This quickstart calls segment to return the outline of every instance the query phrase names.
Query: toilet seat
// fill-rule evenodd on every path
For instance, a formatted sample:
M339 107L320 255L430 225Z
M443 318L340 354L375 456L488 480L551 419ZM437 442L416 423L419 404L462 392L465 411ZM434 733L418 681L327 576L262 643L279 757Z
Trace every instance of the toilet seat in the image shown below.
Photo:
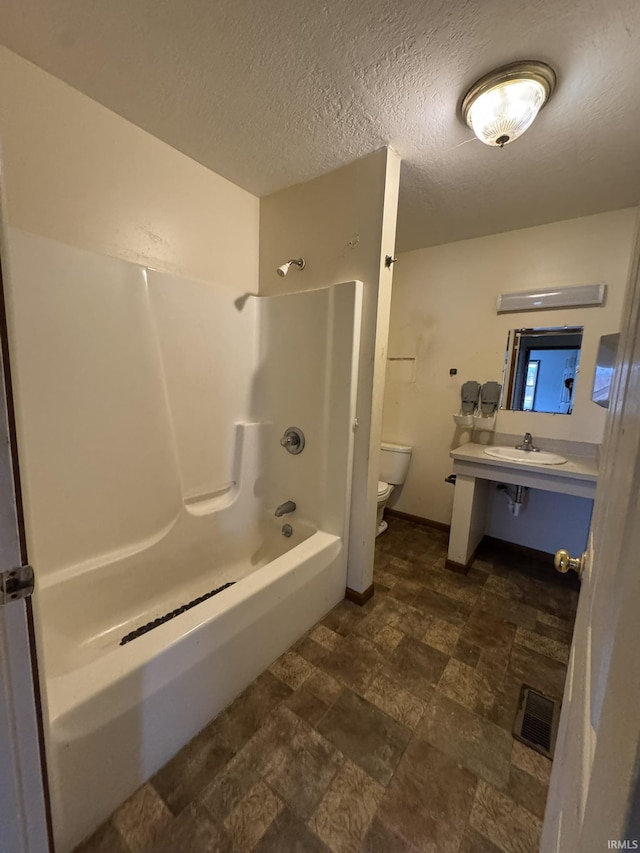
M393 486L383 481L378 481L378 492L377 490L378 501L385 500L388 498L393 490Z

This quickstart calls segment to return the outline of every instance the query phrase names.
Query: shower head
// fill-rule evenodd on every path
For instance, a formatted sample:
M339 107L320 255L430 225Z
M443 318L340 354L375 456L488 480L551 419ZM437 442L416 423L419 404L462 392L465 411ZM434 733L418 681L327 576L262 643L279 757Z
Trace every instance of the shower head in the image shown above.
M300 270L305 269L305 261L302 257L298 259L291 259L286 263L282 265L277 268L277 273L282 277L286 276L289 270L290 266L294 265Z

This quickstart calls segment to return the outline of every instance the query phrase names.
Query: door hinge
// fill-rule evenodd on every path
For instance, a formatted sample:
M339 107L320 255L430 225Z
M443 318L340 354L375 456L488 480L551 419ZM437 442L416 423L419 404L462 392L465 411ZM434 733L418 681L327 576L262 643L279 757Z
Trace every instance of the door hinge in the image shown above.
M0 605L6 604L12 601L20 600L32 595L34 588L34 572L32 566L26 565L0 572Z

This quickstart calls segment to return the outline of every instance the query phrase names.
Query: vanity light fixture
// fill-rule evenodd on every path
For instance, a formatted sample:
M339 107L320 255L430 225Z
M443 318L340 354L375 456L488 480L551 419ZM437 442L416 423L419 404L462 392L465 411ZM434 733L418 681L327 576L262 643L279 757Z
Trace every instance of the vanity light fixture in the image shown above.
M559 288L551 288L512 293L499 294L497 301L497 313L518 312L527 312L539 310L600 305L604 302L607 287L605 283Z
M523 134L530 126L555 89L557 79L554 70L544 62L528 60L511 63L495 70L476 81L463 98L461 105L462 116L479 140L488 145L502 148Z

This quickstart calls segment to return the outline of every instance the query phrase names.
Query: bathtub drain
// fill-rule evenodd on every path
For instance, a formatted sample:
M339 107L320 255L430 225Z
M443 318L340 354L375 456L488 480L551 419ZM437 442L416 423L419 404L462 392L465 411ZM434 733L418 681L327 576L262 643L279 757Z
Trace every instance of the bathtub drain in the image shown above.
M137 638L199 604L221 592L234 584L236 582L229 582L220 587L213 590L171 611L164 615L153 620L125 635L120 642L121 646Z

